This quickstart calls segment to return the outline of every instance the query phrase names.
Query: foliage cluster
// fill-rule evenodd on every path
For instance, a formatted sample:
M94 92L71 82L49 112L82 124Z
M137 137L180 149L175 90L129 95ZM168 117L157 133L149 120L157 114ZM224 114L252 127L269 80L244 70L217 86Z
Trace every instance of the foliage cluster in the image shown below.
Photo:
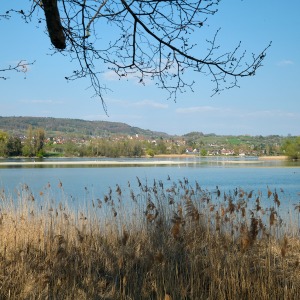
M84 144L79 145L72 142L68 142L64 145L48 145L47 148L55 153L60 153L66 156L94 157L100 157L98 156L109 157L122 157L120 156L129 157L140 157L145 154L141 143L137 141L127 141L113 142L108 140L102 139L97 139Z
M237 135L239 136L228 135L204 134L195 132L183 135L183 137L189 146L203 150L208 151L212 151L223 148L228 149L232 149L237 155L241 152L251 155L278 155L282 154L281 146L285 139L286 138L278 135L263 136Z
M37 157L41 157L45 154L44 149L45 134L44 130L40 128L34 129L30 126L27 131L26 137L24 136L23 140L18 136L10 135L5 132L0 131L0 156L4 157L11 156L16 156Z
M87 198L83 211L63 193L63 183L59 182L59 192L54 199L53 189L48 185L35 196L27 185L22 186L16 197L1 191L0 238L0 298L25 299L227 299L300 299L299 259L300 247L298 225L292 216L299 217L299 207L283 221L280 217L280 202L283 194L267 190L265 194L261 192L247 191L237 188L230 193L223 193L217 187L215 191L203 190L198 183L190 184L187 178L169 184L154 180L153 184L144 183L137 178L138 186L128 183L128 190L118 185L101 198ZM263 201L269 202L269 207L263 207Z
M177 146L172 143L161 140L154 144L146 140L137 140L133 139L117 140L98 138L79 144L69 141L64 144L54 144L50 143L46 145L45 149L49 155L73 156L86 157L140 157L146 155L152 156L162 154L182 154L186 148Z
M282 148L285 154L292 159L300 159L300 137L296 137L287 139L286 140L283 145Z

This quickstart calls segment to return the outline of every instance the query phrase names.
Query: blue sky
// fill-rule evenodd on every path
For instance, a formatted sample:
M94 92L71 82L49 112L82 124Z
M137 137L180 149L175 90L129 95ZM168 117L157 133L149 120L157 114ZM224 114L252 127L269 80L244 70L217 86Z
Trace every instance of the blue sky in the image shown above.
M190 73L186 75L195 80L194 91L179 95L176 103L167 99L167 94L157 88L150 82L142 87L134 78L127 81L119 81L108 72L102 74L101 79L112 91L104 95L108 111L108 116L104 113L100 99L92 98L93 91L86 88L90 85L87 79L68 82L63 78L73 72L72 64L67 57L59 55L50 56L50 42L44 31L44 23L37 28L37 22L26 24L17 16L9 20L0 20L1 49L0 47L0 69L22 59L36 62L29 69L25 79L23 75L18 73L7 73L9 80L0 80L0 116L30 116L57 117L122 122L145 129L181 135L193 131L231 135L245 134L256 135L300 135L300 35L299 0L285 2L277 0L230 0L221 2L218 13L210 19L207 31L208 36L221 27L219 42L225 51L232 49L242 40L242 47L250 52L258 53L272 41L272 45L269 49L263 66L254 77L244 78L239 81L240 88L230 89L212 97L212 87L208 79L197 73ZM0 16L13 4L7 0L0 0ZM25 9L29 2L14 1L15 9Z

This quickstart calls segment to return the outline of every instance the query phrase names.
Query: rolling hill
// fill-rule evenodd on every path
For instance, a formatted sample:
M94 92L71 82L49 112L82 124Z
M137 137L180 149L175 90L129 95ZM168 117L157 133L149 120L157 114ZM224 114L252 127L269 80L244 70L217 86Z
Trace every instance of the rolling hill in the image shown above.
M137 134L152 137L168 137L169 135L163 132L156 132L131 126L127 124L118 122L98 121L91 121L75 119L44 117L0 117L0 130L16 135L21 135L25 134L29 126L36 128L43 128L48 135L56 134L54 135L92 136L108 137L115 134L130 135L135 135Z

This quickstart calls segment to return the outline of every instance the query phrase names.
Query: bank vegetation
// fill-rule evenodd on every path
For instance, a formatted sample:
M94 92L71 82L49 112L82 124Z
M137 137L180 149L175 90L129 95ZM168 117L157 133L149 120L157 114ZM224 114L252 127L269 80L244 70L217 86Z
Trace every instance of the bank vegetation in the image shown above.
M87 199L75 201L64 194L62 181L57 187L45 186L37 196L24 184L16 194L10 194L3 190L0 195L0 299L7 299L169 299L300 299L300 259L299 218L300 205L291 203L288 212L281 207L281 203L290 201L282 191L272 191L266 187L264 191L248 191L238 188L229 193L224 193L217 188L213 191L203 190L197 182L190 183L187 178L166 185L160 180L150 184L137 178L137 183L128 183L128 187L114 186L102 197L97 198L87 191Z

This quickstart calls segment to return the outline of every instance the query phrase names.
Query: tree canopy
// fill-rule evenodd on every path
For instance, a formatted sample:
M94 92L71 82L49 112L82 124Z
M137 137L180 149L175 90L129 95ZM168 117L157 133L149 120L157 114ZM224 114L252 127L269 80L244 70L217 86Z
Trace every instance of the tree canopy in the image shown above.
M298 136L299 137L287 138L282 147L282 149L287 156L291 159L295 159L296 160L300 159L300 137Z
M210 37L199 40L199 33L203 34L208 27L209 17L217 13L220 0L125 0L30 0L31 5L21 10L9 10L4 14L0 14L3 18L10 18L13 13L18 13L27 22L37 22L45 25L55 53L60 53L71 58L74 63L74 72L64 77L68 80L74 80L88 77L96 96L100 97L105 112L107 108L102 94L107 88L100 78L100 74L105 71L111 71L121 78L136 77L142 85L148 80L153 80L158 87L167 91L170 98L176 101L178 93L182 93L189 89L193 90L193 81L189 82L184 74L189 70L209 77L214 83L212 94L218 93L225 89L237 86L239 78L255 75L257 69L261 67L270 44L255 54L243 50L240 42L233 46L232 50L222 52L222 48L218 43L219 29ZM110 35L104 34L111 31Z

